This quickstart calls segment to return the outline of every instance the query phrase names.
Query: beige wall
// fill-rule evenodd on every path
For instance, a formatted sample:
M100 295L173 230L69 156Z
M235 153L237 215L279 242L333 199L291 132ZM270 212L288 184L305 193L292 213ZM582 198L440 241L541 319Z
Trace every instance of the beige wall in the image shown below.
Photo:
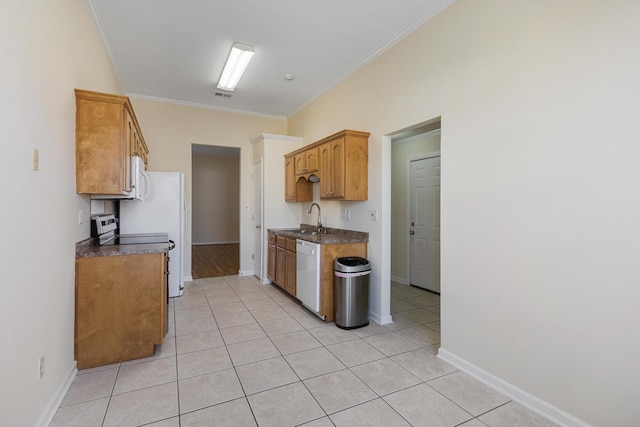
M240 208L239 197L240 181L239 158L225 157L216 157L208 155L194 155L192 159L192 189L193 193L192 204L192 226L193 244L232 243L238 243L240 238L239 228Z
M75 107L74 88L79 88L121 94L121 88L86 8L82 0L47 1L43 0L24 0L16 2L3 2L0 14L0 51L2 55L0 111L3 126L2 151L0 158L0 193L3 197L0 213L4 244L0 246L4 290L0 310L2 349L0 355L0 424L10 426L42 426L55 411L67 383L74 374L74 248L76 242L89 236L89 199L75 193ZM34 148L39 150L40 166L37 172L31 171L31 153ZM45 376L37 380L38 359L45 355ZM84 224L78 225L78 209L84 210Z
M407 246L408 244L409 228L407 223L408 217L408 163L409 159L416 156L440 151L440 131L436 131L400 140L392 144L391 157L391 279L408 285L410 278Z
M286 128L286 119L234 113L161 102L140 98L132 98L131 100L150 151L149 162L149 171L177 171L185 173L185 191L187 206L187 232L185 247L189 248L192 243L192 144L223 146L240 148L240 216L239 220L240 236L240 270L242 274L254 274L251 256L253 249L252 216L252 148L250 140L263 132L284 133ZM191 276L191 252L186 250L184 272L185 276Z
M442 121L442 347L441 355L568 424L581 425L577 418L594 425L633 426L640 418L637 397L640 370L634 368L640 359L638 261L640 250L640 203L638 187L640 180L640 128L636 125L640 112L640 57L638 53L640 2L460 0L368 65L289 119L289 133L313 140L344 128L370 131L370 199L351 210L370 237L369 256L372 260L372 302L382 318L388 311L390 224L384 220L390 209L390 145L388 135L406 127L440 116ZM365 220L369 209L381 209L381 221L375 223ZM326 203L329 214L340 208L340 202Z

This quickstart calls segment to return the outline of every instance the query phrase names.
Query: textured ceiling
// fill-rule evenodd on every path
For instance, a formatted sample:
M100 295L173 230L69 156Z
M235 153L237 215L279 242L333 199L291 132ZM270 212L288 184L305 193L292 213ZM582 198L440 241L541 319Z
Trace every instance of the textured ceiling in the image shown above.
M101 32L124 90L129 96L142 96L273 116L287 117L351 74L449 5L452 0L160 0L86 0ZM235 41L253 45L256 53L240 83L230 97L215 96L216 84L231 46ZM295 76L291 82L284 79L287 73Z

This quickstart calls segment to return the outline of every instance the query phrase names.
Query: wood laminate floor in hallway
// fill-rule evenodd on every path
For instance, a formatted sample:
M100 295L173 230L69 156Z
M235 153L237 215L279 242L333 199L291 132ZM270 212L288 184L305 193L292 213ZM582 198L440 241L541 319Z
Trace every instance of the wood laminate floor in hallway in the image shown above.
M237 275L239 270L239 244L216 244L212 245L192 245L192 273L193 279L197 279L211 277L218 277L232 275Z

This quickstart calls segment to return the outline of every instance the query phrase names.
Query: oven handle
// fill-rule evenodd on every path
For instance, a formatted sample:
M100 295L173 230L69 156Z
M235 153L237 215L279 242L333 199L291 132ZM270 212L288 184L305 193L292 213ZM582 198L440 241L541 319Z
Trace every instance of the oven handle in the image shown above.
M173 250L175 247L175 242L173 240L169 240L169 250Z

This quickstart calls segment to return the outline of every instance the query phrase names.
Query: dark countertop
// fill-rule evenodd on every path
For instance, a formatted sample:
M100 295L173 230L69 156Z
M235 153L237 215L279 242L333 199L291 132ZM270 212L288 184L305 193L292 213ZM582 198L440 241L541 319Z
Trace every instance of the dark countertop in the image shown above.
M89 238L76 243L76 258L80 258L102 256L117 256L141 254L151 254L167 252L169 251L169 244L167 243L130 244L124 245L115 245L95 246L93 238Z
M357 243L368 243L368 234L369 233L342 229L327 228L327 234L319 233L314 235L308 234L302 234L293 230L297 229L289 228L282 229L268 229L268 232L278 235L290 238L299 239L319 244L334 244ZM311 230L315 230L316 227L305 224L301 224L300 229Z

